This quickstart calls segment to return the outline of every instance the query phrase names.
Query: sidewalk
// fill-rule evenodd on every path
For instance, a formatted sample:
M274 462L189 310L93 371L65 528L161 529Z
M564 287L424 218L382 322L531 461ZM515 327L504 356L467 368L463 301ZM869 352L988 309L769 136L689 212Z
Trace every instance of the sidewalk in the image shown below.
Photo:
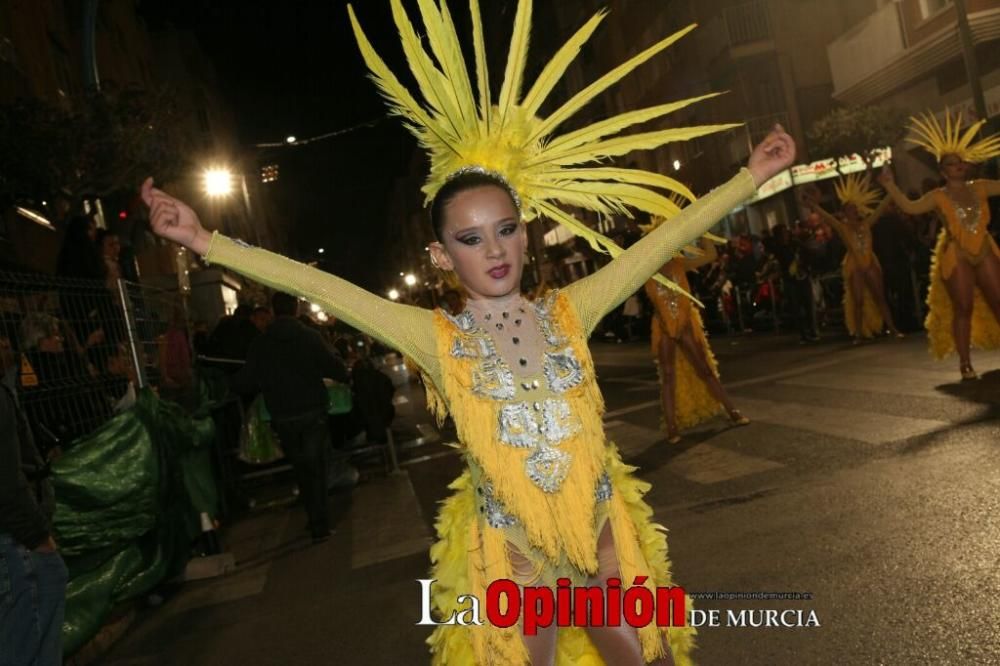
M423 663L428 657L421 643L427 629L416 626L420 590L414 579L428 570L433 516L425 516L406 468L407 460L445 450L441 443L419 441L436 436L424 407L423 388L412 384L397 392L397 418L393 428L403 467L397 475L384 475L378 456L366 471L367 481L349 491L336 491L329 496L336 533L329 541L314 547L307 535L305 515L297 505L276 505L247 514L224 530L223 546L236 557L237 570L226 577L184 584L160 606L141 611L127 634L99 662L110 665L238 664L249 666L272 664L374 664ZM401 642L377 640L380 626ZM400 662L401 645L414 646L412 655Z

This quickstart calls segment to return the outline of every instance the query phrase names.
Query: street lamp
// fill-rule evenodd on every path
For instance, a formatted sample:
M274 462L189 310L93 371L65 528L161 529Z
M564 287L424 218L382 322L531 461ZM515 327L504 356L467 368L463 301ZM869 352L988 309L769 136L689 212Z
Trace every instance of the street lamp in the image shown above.
M675 171L679 171L681 167L681 163L680 160L676 159L673 162L673 167Z
M232 193L233 189L233 174L229 169L216 167L207 169L203 173L203 186L206 194L212 197L217 197L226 196Z
M413 287L417 282L417 278L412 274L406 274L404 278L405 284L409 287Z
M323 254L325 251L325 249L321 247L321 248L318 249L318 253L321 254Z
M397 289L393 288L388 292L388 296L391 300L396 301L399 299L400 295L399 291Z
M294 135L290 135L286 137L286 143L290 144L294 144L297 140L297 139Z

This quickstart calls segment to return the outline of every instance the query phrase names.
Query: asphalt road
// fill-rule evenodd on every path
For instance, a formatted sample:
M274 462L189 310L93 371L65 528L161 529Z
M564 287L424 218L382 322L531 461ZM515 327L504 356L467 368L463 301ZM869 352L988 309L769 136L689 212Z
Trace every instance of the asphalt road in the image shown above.
M679 445L669 447L660 433L655 375L645 344L596 345L595 357L608 408L606 431L654 488L647 496L659 522L667 526L675 579L691 593L804 593L801 600L731 600L704 598L695 603L700 610L718 610L720 626L700 628L696 658L699 664L1000 664L1000 353L978 353L973 360L984 376L979 382L958 383L957 362L932 362L922 336L855 347L835 341L801 348L793 339L762 334L751 338L721 338L714 341L725 381L737 403L754 423L734 430L721 418L688 433ZM433 434L415 391L399 406L404 476L374 476L352 492L330 497L340 517L337 536L319 547L307 545L301 511L286 506L257 512L229 527L227 542L241 564L234 576L186 585L159 607L145 611L103 662L110 664L427 664L426 627L418 627L420 593L416 579L427 577L427 551L437 505L460 470L460 457L443 443L413 441L418 431ZM749 627L764 611L788 609L814 615L817 627Z

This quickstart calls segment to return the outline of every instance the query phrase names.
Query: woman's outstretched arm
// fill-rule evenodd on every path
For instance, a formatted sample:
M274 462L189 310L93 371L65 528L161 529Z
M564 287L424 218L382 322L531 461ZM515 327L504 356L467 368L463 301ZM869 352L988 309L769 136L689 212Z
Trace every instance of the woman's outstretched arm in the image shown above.
M685 246L705 233L727 213L754 193L757 183L762 183L790 165L794 159L795 149L794 140L778 125L773 132L755 148L747 167L728 182L687 207L676 216L650 233L597 272L567 287L565 291L578 312L585 330L589 334L604 316L641 287L644 283Z
M909 199L898 187L895 182L891 168L887 166L882 169L878 179L879 182L885 189L893 201L901 210L910 215L918 215L930 212L936 209L936 202L931 191L925 194L920 199L914 200Z
M396 303L375 295L343 279L260 248L255 248L203 228L195 212L183 202L153 187L150 178L142 186L142 198L150 208L150 223L155 233L192 250L210 262L222 265L265 285L300 297L317 304L344 322L410 357L437 383L440 373L433 328L433 313L428 310Z

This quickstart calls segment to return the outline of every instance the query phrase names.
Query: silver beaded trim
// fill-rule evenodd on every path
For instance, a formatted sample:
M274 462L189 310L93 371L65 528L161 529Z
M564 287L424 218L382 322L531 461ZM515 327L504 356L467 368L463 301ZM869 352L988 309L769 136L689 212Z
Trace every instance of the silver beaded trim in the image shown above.
M552 318L552 313L558 293L558 290L553 290L543 298L538 300L534 303L534 307L539 327L547 343L551 346L558 346L565 343L565 339L558 332Z
M508 528L518 524L518 519L506 509L505 505L496 497L492 486L487 480L476 490L481 498L480 510L488 524L492 527L497 529Z
M568 474L572 456L567 452L548 447L538 447L525 461L525 471L531 481L546 493L553 493L558 491Z
M551 398L540 402L529 403L525 402L502 405L499 415L498 437L501 442L519 448L546 447L556 446L577 433L579 426L568 404L565 400Z
M583 374L582 365L576 357L572 347L568 347L560 352L545 352L544 357L543 371L550 389L558 393L563 393L570 389L579 385L583 380Z
M605 472L599 477L595 491L595 498L598 503L610 500L613 494L613 489L610 478L606 472Z

